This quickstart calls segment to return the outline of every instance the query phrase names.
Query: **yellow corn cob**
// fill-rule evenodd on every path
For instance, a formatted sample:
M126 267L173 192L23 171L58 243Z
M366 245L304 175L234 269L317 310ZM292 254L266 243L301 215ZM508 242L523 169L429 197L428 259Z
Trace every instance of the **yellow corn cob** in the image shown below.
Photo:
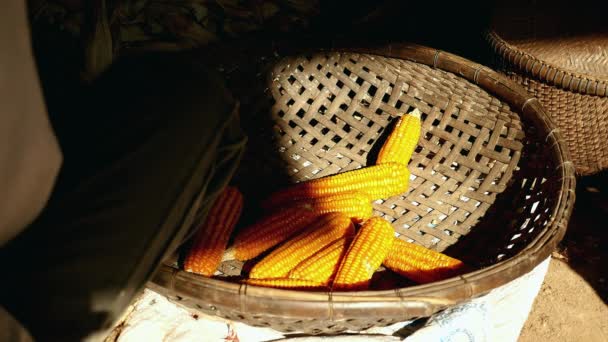
M234 187L227 187L218 197L210 210L206 219L198 228L191 247L189 250L184 262L184 269L187 271L200 274L211 277L218 267L232 231L240 216L243 205L243 198L241 193Z
M410 114L400 117L392 132L378 154L377 164L382 164L391 162L395 162L404 164L408 164L411 157L418 143L421 129L421 115L419 109L414 109Z
M327 289L327 284L322 283L308 280L295 279L285 278L269 278L265 279L249 279L245 281L249 285L278 288L299 289L305 290L316 289Z
M300 206L294 206L270 215L262 219L256 223L245 228L236 235L233 246L227 251L223 259L229 259L233 258L238 260L245 261L254 258L270 248L280 243L312 223L319 215L319 214Z
M348 192L357 191L367 195L369 201L373 200L386 198L406 192L408 187L410 173L405 165L398 163L386 163L379 165L371 166L322 178L299 183L288 188L274 193L262 205L265 209L270 209L279 207L290 201L338 194Z
M324 283L329 283L336 273L341 261L353 239L352 235L348 236L348 235L330 244L315 254L303 261L288 273L288 278L309 280Z
M235 238L234 247L229 250L224 257L226 259L235 258L243 261L251 259L300 231L314 221L318 216L332 212L341 212L359 222L372 216L372 206L365 196L351 192L318 198L311 198L292 202L289 207L283 209L242 230Z
M302 261L314 254L327 245L344 236L354 234L354 225L349 217L340 213L330 213L320 217L311 227L291 240L283 244L256 264L249 273L249 278L281 278L286 277L290 270L296 266Z
M454 276L460 272L464 271L466 266L459 260L421 246L395 238L392 248L383 263L386 267L413 281L420 283L427 283L444 279Z
M355 237L341 263L332 286L336 290L357 290L366 289L374 273L382 263L391 248L394 238L394 231L390 223L379 217L372 217L364 223Z
M294 201L289 204L291 206L300 206L319 214L324 214L332 212L340 212L357 222L361 222L371 217L373 213L373 208L371 202L364 194L357 192L346 192L348 193L338 194L320 197L308 198Z

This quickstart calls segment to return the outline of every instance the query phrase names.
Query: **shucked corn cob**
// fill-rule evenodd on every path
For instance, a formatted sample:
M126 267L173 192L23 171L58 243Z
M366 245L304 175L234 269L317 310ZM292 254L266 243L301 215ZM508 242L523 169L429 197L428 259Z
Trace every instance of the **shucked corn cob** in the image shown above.
M293 202L291 206L275 213L244 229L236 236L234 245L224 258L232 257L243 261L251 259L295 234L313 222L318 216L332 212L340 212L356 220L363 220L372 216L372 207L367 198L358 194L352 193L341 194L319 198L314 198Z
M247 279L246 282L249 285L254 285L259 286L279 288L300 289L304 290L317 289L323 289L327 287L326 284L308 280L295 279L283 278L270 278L266 279Z
M288 278L308 280L324 283L329 283L331 279L335 276L341 261L353 239L352 235L348 235L335 241L324 248L317 253L304 260L288 273Z
M379 267L389 252L393 243L394 237L394 231L390 223L379 217L372 217L364 223L355 237L341 263L333 283L334 290L355 290L366 289L374 273Z
M318 215L312 211L296 205L266 217L254 224L247 227L237 234L234 241L234 245L230 249L226 251L224 258L229 259L234 258L238 260L245 261L254 258L268 249L285 240L308 225L313 222Z
M290 206L300 206L320 214L324 214L332 212L340 212L357 222L361 222L371 217L373 213L373 208L371 202L364 194L355 191L320 197L308 198L294 201L290 203Z
M269 209L279 207L291 201L338 194L346 192L357 191L367 195L369 201L379 199L386 198L406 192L408 187L410 173L406 165L398 163L389 162L384 164L367 167L322 178L299 183L288 188L274 193L263 203L263 207Z
M233 229L238 221L243 207L243 198L241 193L234 187L227 187L218 197L210 210L204 223L199 226L190 249L184 261L184 270L208 276L213 275L219 264Z
M423 247L412 243L409 243L398 238L394 238L394 243L389 253L383 263L386 267L403 276L418 283L427 283L448 278L455 275L460 271L463 271L466 266L459 260L450 257L446 255Z
M354 225L349 217L340 213L330 213L322 216L316 221L308 229L291 240L282 245L260 261L253 267L249 274L249 278L279 278L286 277L290 270L292 269L305 259L316 253L321 249L334 241L346 235L354 235Z
M405 115L398 119L393 131L390 135L378 154L377 164L381 164L393 162L405 164L407 165L418 143L421 129L421 114L418 109L414 109L409 115Z

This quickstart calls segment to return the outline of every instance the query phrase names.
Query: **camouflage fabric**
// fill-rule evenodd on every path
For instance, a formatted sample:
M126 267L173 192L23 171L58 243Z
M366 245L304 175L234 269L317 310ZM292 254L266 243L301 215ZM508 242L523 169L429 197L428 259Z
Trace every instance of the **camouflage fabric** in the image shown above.
M202 46L215 42L241 37L246 34L263 31L276 32L291 32L306 29L311 19L319 13L319 0L289 0L137 0L115 1L107 0L107 19L111 28L115 50L144 46L151 49L160 50L184 49ZM34 21L44 21L52 24L59 29L75 37L81 36L86 10L80 0L33 0L30 5L30 13Z

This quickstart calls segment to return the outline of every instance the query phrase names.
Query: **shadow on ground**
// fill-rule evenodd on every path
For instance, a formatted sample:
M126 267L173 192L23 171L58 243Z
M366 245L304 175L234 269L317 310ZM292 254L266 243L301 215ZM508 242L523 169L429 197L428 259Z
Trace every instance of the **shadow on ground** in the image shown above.
M565 236L558 248L556 257L560 257L566 260L570 267L582 276L595 290L604 302L608 304L608 268L606 264L608 260L608 226L606 218L608 217L608 171L597 175L579 178L577 186L577 198L573 213Z

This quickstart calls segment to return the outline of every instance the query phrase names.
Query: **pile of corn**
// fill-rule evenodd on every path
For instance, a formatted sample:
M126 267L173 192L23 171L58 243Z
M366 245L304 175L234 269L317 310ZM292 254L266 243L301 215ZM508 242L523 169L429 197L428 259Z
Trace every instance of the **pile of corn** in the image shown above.
M368 289L372 277L381 265L417 283L427 283L453 276L464 267L462 262L448 256L396 238L391 224L383 218L372 216L372 202L407 192L410 174L407 165L418 142L421 128L420 111L415 111L401 117L379 153L376 165L297 184L273 194L261 205L270 213L257 222L239 231L234 238L233 245L226 248L243 206L243 197L236 188L229 186L217 200L204 223L200 227L184 263L186 271L212 276L223 259L251 260L266 252L271 251L253 265L245 280L247 284L280 288L327 289L342 291Z

